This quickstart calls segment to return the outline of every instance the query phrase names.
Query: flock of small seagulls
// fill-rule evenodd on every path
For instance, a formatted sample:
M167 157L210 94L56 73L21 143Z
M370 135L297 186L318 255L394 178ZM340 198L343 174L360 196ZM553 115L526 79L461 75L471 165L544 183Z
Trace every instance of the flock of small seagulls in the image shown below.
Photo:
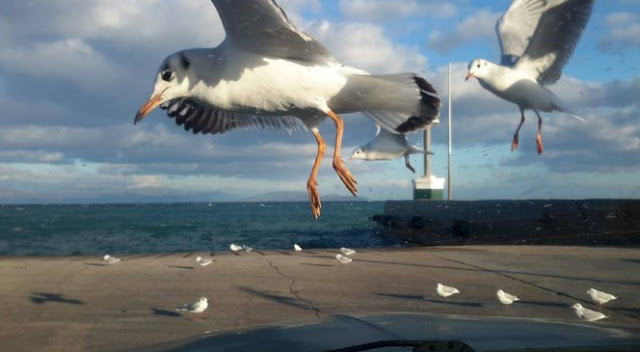
M579 303L575 303L571 308L579 319L590 322L601 320L610 317L601 312L592 310L584 307ZM198 301L180 306L176 308L176 312L186 312L190 314L199 314L205 311L208 306L208 299L202 296ZM590 288L587 292L592 302L600 308L604 304L619 298L612 294L592 288ZM462 293L456 287L445 285L441 283L437 283L436 288L436 292L440 297L445 298ZM500 289L496 293L499 302L506 307L521 299L517 296ZM352 263L353 259L349 257L357 252L353 249L341 247L338 254L335 255L336 260L342 264ZM237 254L242 251L246 252L250 252L253 248L243 245L232 244L229 246L232 253ZM198 256L195 262L202 267L212 264L212 259ZM106 254L102 259L109 265L120 263L120 259ZM294 243L293 249L296 253L304 251L300 245Z
M591 322L607 318L610 318L601 312L588 309L584 307L579 303L575 303L571 308L579 319ZM600 306L610 301L619 298L609 293L590 288L587 292L594 303ZM506 306L513 304L515 302L520 300L520 298L512 294L506 292L499 288L496 295L500 303ZM456 288L439 283L436 286L436 291L439 296L446 298L461 292Z

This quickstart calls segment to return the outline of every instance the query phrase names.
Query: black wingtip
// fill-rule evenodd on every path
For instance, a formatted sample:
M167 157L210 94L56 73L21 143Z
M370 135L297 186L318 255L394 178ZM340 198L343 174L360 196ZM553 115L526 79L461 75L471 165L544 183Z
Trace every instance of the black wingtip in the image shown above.
M396 131L400 133L409 133L424 128L438 118L442 103L434 87L426 80L420 76L414 75L413 79L420 91L420 116L412 116L403 123L396 127Z
M433 86L426 80L420 76L414 75L413 77L414 81L417 85L420 90L421 97L421 101L434 109L439 110L442 104L437 92Z

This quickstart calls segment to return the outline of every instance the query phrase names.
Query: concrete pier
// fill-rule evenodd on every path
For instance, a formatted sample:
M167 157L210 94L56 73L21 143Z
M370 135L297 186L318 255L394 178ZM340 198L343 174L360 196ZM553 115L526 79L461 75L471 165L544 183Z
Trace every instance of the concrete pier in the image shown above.
M209 257L210 253L184 253L126 256L117 264L105 265L99 256L55 257L42 258L24 257L0 258L0 340L5 351L122 351L214 333L243 330L266 325L311 322L337 314L370 314L388 312L423 312L472 316L498 316L536 318L582 324L568 307L577 302L594 309L585 291L592 287L609 291L621 297L602 308L611 318L594 324L605 327L624 328L637 335L640 330L640 270L640 249L545 246L465 246L370 250L358 250L351 264L339 264L334 257L336 250L322 250L253 252L237 256L229 253L213 253L213 264L203 268L195 264L195 256ZM209 297L210 307L202 316L189 318L173 312L176 306L197 300L200 296ZM505 309L497 300L495 294L499 288L515 294L523 300ZM458 287L462 293L445 300L436 295L435 286L439 282Z

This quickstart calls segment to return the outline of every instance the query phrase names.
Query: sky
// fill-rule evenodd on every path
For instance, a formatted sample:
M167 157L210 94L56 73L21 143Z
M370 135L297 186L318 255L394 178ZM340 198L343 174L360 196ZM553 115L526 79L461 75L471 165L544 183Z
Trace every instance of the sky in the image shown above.
M303 193L316 150L315 138L305 130L293 135L278 131L244 130L213 136L191 135L158 110L134 127L133 116L150 95L157 68L166 56L180 49L217 46L225 35L214 6L207 0L59 0L7 0L0 4L0 203L138 202L153 201L241 201L272 192L290 191ZM468 62L477 57L499 62L499 46L493 26L510 1L434 0L278 0L295 24L327 46L342 63L376 73L416 72L432 82L443 99L442 123L433 127L433 172L443 178L447 173L447 66L451 62L453 107L453 199L612 198L640 198L640 2L633 0L596 0L593 15L560 81L549 88L587 122L581 122L559 112L543 114L544 155L538 156L535 149L536 123L531 111L521 133L519 150L510 152L511 138L520 118L518 108L482 89L475 79L464 83ZM403 160L367 162L358 160L349 165L358 182L360 197L371 200L411 199L413 174L405 168ZM344 156L374 137L374 123L358 113L345 116ZM320 195L349 196L326 157L318 177ZM334 127L330 120L319 127L326 140L333 141ZM421 171L421 157L412 156L412 164ZM408 136L414 144L422 143L420 133Z

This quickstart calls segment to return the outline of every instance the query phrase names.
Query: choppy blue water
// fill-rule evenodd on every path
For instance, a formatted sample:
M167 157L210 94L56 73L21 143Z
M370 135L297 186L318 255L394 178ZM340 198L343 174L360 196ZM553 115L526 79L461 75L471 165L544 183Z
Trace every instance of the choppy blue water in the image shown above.
M295 242L305 248L368 247L399 246L403 243L382 236L368 217L383 212L383 202L324 202L321 219L314 221L311 217L308 203L234 203L152 204L126 205L122 204L90 205L0 205L0 255L42 255L158 253L188 251L218 251L227 250L230 243L245 244L259 250L290 249Z

